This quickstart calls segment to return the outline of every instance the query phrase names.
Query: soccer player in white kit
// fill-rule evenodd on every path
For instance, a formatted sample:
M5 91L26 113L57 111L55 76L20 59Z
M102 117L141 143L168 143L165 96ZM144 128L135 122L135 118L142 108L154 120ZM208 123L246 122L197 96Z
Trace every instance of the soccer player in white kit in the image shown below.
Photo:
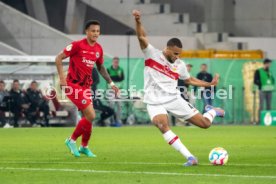
M187 70L185 63L179 59L179 56L182 51L182 44L180 40L176 38L173 38L168 41L166 48L162 51L155 48L148 42L144 28L141 22L141 13L137 10L133 10L132 14L133 14L136 24L136 32L140 45L145 57L144 80L144 88L145 92L144 101L147 105L147 110L153 123L161 132L166 142L182 154L188 161L183 166L191 166L199 164L197 158L193 155L190 152L181 141L175 133L170 130L168 116L168 112L172 113L174 116L182 118L201 128L209 128L213 120L216 116L220 117L224 117L224 110L210 106L206 106L207 112L202 115L199 111L181 97L177 88L177 80L182 79L188 84L201 87L208 87L217 85L219 78L218 74L215 75L212 82L208 82L202 81L190 76Z

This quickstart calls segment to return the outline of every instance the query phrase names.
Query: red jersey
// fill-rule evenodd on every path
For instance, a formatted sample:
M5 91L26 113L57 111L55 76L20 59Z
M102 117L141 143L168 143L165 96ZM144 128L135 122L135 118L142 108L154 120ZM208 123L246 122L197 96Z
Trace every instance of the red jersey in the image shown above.
M99 64L103 64L103 51L101 45L96 42L93 46L89 45L86 38L83 39L78 41L75 41L70 44L63 51L66 56L70 57L70 60L68 72L66 80L71 83L77 84L84 87L90 88L93 82L92 75L92 70L94 66L95 63Z

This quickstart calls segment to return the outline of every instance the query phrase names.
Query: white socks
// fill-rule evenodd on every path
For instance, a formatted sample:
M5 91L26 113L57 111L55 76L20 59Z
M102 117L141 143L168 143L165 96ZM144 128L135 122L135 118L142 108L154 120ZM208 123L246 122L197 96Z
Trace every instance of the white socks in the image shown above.
M70 141L71 143L75 143L77 142L70 137Z
M216 117L216 113L214 109L212 109L208 111L203 114L203 118L204 117L210 120L211 124L212 123L214 118Z
M167 130L167 132L163 134L163 136L166 142L169 144L175 149L180 152L183 156L187 158L193 156L189 151L182 143L178 137L178 136L174 134L170 129L168 132Z

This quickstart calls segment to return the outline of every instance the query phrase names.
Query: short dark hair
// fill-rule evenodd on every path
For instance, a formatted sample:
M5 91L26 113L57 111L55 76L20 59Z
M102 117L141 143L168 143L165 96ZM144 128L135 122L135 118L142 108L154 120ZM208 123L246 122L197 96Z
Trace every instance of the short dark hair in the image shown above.
M181 39L175 38L171 38L167 43L168 48L170 45L171 47L176 46L179 48L182 48L182 44L180 40Z
M0 83L4 84L6 83L2 80L0 80Z
M14 79L13 82L13 83L18 82L19 84L19 80L18 79Z
M200 65L202 66L206 66L207 68L207 64L203 63L203 64Z
M113 60L119 60L119 57L115 56L114 58L113 56Z
M96 20L88 20L85 24L85 30L87 30L90 26L91 25L99 25L100 27L100 22Z
M33 80L31 83L31 84L36 83L37 85L37 81Z
M270 63L273 61L267 58L265 59L264 59L263 63L265 64Z

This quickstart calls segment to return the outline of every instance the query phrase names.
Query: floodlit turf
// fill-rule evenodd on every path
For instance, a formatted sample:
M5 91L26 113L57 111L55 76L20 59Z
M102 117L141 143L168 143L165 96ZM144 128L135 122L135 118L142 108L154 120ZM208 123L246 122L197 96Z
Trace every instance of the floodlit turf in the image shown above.
M166 144L161 135L155 127L150 126L146 127L99 128L94 129L91 147L98 158L88 158L82 155L80 158L74 158L69 152L64 144L65 138L72 132L73 128L44 128L0 129L0 183L5 184L16 183L14 184L33 183L38 184L42 183L57 184L105 183L110 184L116 183L120 184L125 183L164 183L168 184L183 183L191 184L200 183L250 183L271 184L276 182L276 127L238 126L214 126L206 130L193 127L178 127L172 128L175 132L192 152L199 158L200 166L184 168L181 164L186 161L181 157L179 153ZM229 163L225 166L211 166L208 162L208 155L210 150L218 146L224 147L229 153Z

